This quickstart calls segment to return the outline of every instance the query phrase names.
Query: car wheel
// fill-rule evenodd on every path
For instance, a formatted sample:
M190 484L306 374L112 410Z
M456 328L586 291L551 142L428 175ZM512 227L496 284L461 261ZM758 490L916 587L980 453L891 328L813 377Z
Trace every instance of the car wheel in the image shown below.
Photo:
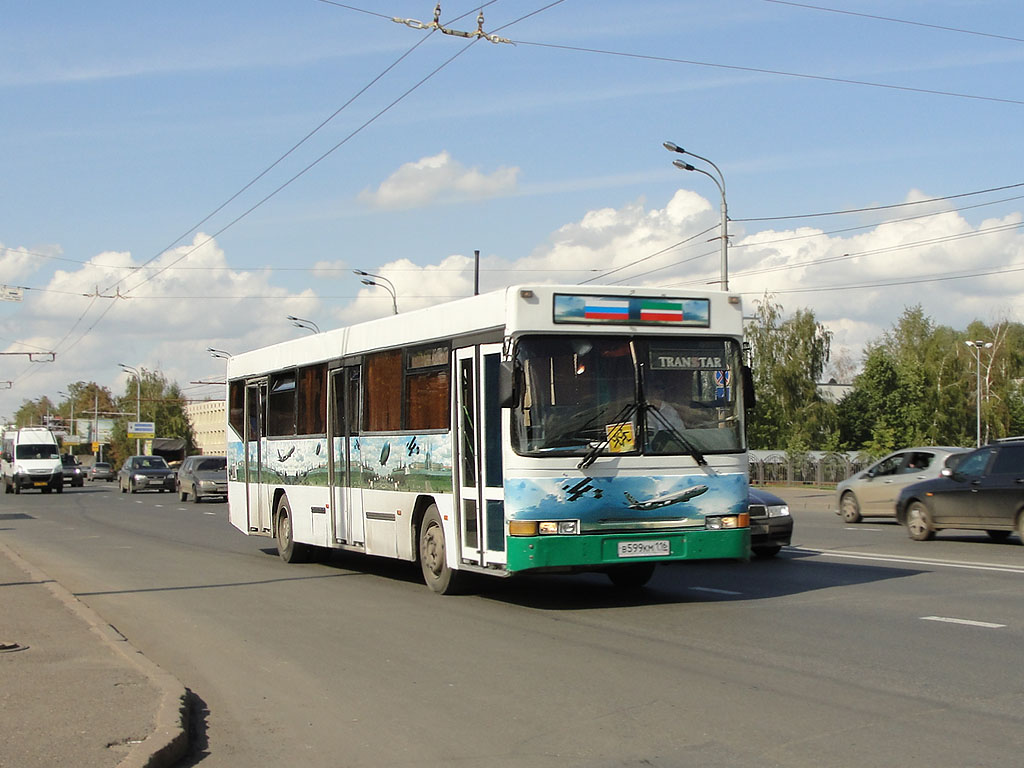
M1018 536L1023 544L1024 542L1024 510L1019 515L1017 519L1017 523L1016 528Z
M446 540L440 515L436 505L431 504L427 509L421 524L418 547L419 558L424 581L431 590L439 594L457 594L465 585L465 572L453 571L447 563L446 552Z
M118 483L120 492L122 493L126 493L127 491L126 487L119 480Z
M627 565L615 566L607 571L608 578L616 588L634 590L644 587L655 573L655 563L636 563Z
M183 502L187 501L188 495L187 491L183 490L184 489L179 489L179 499L182 503Z
M1010 537L1011 532L1007 530L985 530L990 539L996 542L1004 542Z
M934 538L935 534L927 507L921 502L915 501L908 507L906 522L910 538L916 541L926 541Z
M862 521L862 516L859 510L859 504L855 496L852 492L845 492L841 498L841 511L843 519L846 523L854 524Z
M756 558L763 559L771 558L777 555L781 550L781 545L773 545L769 546L761 546L752 548L752 553Z
M303 562L307 559L309 549L308 545L298 543L294 541L293 533L292 516L289 503L286 496L282 496L278 505L277 514L276 536L279 556L287 563L296 563Z
M129 481L129 489L130 493L134 494L137 493L137 489L135 484L134 481Z

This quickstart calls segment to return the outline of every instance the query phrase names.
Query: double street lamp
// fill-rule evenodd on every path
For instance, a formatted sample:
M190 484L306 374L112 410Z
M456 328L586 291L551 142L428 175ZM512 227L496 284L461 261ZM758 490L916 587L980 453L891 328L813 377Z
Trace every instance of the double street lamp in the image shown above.
M720 282L722 291L728 291L728 234L727 225L728 219L725 184L724 176L718 166L710 160L687 150L671 142L666 141L662 144L668 151L688 155L706 163L714 170L714 174L679 159L673 160L673 165L682 170L701 173L711 179L719 189L721 197L721 273Z
M292 324L296 327L311 331L318 334L322 332L319 327L314 321L298 317L289 314L285 319L292 321ZM214 350L211 349L211 355Z
M361 283L368 286L376 286L384 288L391 296L393 304L393 314L398 314L396 292L395 288L392 282L383 276L377 275L361 270L355 269L353 273L360 276L372 279L362 279Z
M981 349L988 349L992 348L993 344L982 340L965 340L965 345L974 349L976 360L976 447L981 447L981 398L980 355Z

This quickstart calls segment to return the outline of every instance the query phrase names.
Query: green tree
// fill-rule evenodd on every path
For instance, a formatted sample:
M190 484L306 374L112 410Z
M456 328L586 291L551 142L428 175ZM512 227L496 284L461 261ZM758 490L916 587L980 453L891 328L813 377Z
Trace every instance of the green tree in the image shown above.
M168 381L162 373L140 368L138 383L134 376L127 380L124 394L118 398L116 404L117 410L134 415L130 418L117 421L112 434L110 455L113 462L119 463L136 452L136 440L127 438L127 422L136 420L134 416L138 407L138 420L155 424L156 436L164 438L183 438L186 443L186 453L195 452L194 433L185 412L186 400L177 384Z
M783 307L766 294L763 300L755 302L756 308L754 320L747 326L746 337L749 345L757 399L757 405L748 424L748 435L751 446L761 448L784 449L790 446L799 446L801 450L818 450L835 443L834 434L838 429L835 407L821 398L817 390L817 384L829 359L832 333L817 321L812 311L803 309L784 319Z

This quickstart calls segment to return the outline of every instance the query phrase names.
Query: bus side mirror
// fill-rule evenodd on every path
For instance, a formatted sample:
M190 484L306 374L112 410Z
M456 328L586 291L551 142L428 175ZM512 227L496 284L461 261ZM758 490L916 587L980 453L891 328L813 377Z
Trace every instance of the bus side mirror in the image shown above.
M513 360L500 362L498 381L498 399L500 408L509 408L514 407L517 401L516 382L516 366Z
M742 385L745 410L753 410L756 406L756 398L752 371L749 366L743 365L741 371Z

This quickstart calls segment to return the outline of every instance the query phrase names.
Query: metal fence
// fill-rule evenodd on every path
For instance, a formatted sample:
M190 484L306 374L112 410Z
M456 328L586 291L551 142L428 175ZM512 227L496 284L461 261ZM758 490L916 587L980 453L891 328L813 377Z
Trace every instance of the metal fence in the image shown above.
M795 455L780 451L767 451L751 450L749 454L749 475L751 485L800 485L833 486L867 467L874 459L866 455L852 453L812 452Z

